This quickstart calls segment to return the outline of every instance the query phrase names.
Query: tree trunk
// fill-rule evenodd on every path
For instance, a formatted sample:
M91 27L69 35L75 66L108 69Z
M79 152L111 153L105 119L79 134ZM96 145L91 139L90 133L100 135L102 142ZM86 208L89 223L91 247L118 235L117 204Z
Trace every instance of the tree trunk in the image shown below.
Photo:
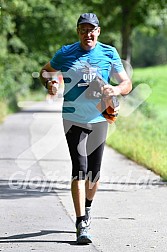
M130 12L129 14L130 9L126 6L122 6L122 25L121 29L122 45L122 59L126 60L129 64L131 61L131 36L132 30L130 22Z
M131 61L131 31L130 27L129 27L125 24L123 24L122 27L122 35L121 33L122 39L122 59L126 60L129 64Z

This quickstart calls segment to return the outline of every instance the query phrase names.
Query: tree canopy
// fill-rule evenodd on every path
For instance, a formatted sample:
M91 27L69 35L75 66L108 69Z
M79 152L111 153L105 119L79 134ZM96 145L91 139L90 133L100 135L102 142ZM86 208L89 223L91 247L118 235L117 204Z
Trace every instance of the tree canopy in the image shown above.
M16 99L16 92L24 93L30 88L35 88L40 86L38 79L33 79L32 72L39 72L41 66L47 62L52 57L56 50L64 44L72 43L78 40L76 32L76 22L80 14L86 12L95 12L99 18L102 32L99 38L101 42L116 46L120 53L122 58L130 61L132 55L132 63L135 65L144 65L165 63L167 51L166 46L167 22L167 11L166 0L126 0L114 0L110 1L106 0L94 0L90 1L86 0L71 1L67 0L1 0L1 9L0 24L1 28L0 39L1 43L0 66L0 99L6 99L9 104L11 100ZM153 52L155 60L151 62L151 56ZM153 49L155 45L158 53L155 54ZM159 47L157 50L157 43Z

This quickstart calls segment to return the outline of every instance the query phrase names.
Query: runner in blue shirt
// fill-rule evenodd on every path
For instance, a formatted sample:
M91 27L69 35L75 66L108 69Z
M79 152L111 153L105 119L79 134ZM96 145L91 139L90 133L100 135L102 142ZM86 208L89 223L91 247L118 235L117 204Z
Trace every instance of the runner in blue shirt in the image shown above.
M116 96L128 94L132 88L131 82L124 69L119 55L117 51L114 47L101 43L97 41L100 34L99 20L94 13L85 13L79 16L77 23L77 31L80 41L73 44L64 46L56 52L52 59L42 68L40 77L42 83L48 90L49 94L53 95L58 89L54 87L55 81L47 77L60 70L64 80L64 97L62 114L64 129L71 158L72 164L72 176L71 191L76 214L77 244L84 244L91 243L92 239L89 233L91 219L90 215L91 205L99 184L101 162L106 138L107 128L107 122L104 116L98 109L98 105L101 101L101 92L106 99ZM93 82L98 77L103 81L104 85L98 89L94 90L90 89ZM109 83L111 77L118 81L118 86L113 86Z

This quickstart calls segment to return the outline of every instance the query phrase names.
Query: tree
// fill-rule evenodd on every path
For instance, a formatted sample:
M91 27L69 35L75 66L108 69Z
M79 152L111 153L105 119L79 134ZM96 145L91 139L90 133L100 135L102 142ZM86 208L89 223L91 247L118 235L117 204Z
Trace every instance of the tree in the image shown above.
M105 32L108 30L108 33L118 32L119 31L121 35L121 52L122 58L129 62L131 61L132 41L132 33L137 26L145 25L149 17L152 10L155 10L157 14L161 14L162 11L167 8L166 0L112 0L111 2L107 0L93 0L90 10L97 13ZM88 4L89 4L89 1L83 0ZM109 37L111 39L111 33Z
M12 99L16 102L18 93L26 93L32 86L35 87L39 86L39 82L36 78L34 86L34 80L32 76L32 72L38 72L42 65L48 61L62 44L72 42L76 35L75 29L76 27L76 21L78 17L78 11L83 12L84 5L74 2L74 0L69 1L65 0L1 0L1 30L0 39L1 43L0 66L0 100L5 100L8 104ZM67 32L68 36L64 36Z
M152 10L155 10L161 18L161 13L166 7L166 0L161 0L157 1L153 0L145 1L147 0L112 0L112 2L105 0L92 0L91 3L87 0L70 0L1 0L1 13L0 20L1 27L0 39L1 43L0 66L0 100L3 96L9 101L16 97L16 93L25 92L31 87L35 87L39 86L38 80L34 83L32 76L32 72L38 72L41 66L49 60L57 50L64 44L68 44L73 42L77 39L76 28L76 21L81 13L86 12L94 12L98 15L103 32L101 33L100 40L105 43L108 43L122 49L122 58L130 61L131 57L132 38L132 34L136 27L146 24ZM153 23L148 26L155 26Z
M131 53L132 41L131 39L133 30L137 27L146 24L152 10L157 10L158 13L166 7L165 2L164 0L157 1L151 0L153 1L137 0L130 0L128 1L118 0L118 4L120 5L121 12L120 10L121 17L120 21L122 38L122 58L130 62L131 60Z
M153 10L150 14L149 20L148 18L145 26L138 26L134 31L132 37L133 44L132 51L132 62L133 66L137 66L139 67L157 65L162 64L166 64L167 60L167 46L166 48L167 42L167 9L160 13L162 14L157 15L156 11Z

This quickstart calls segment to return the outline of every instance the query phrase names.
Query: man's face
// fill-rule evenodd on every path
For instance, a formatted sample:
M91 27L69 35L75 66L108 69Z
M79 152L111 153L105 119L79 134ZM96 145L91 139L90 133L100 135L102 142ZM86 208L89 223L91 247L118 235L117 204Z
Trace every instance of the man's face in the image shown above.
M77 31L78 34L80 39L82 48L86 50L90 50L90 49L94 48L97 42L98 37L100 34L100 27L96 27L90 24L86 23L87 24L82 24L78 26Z

